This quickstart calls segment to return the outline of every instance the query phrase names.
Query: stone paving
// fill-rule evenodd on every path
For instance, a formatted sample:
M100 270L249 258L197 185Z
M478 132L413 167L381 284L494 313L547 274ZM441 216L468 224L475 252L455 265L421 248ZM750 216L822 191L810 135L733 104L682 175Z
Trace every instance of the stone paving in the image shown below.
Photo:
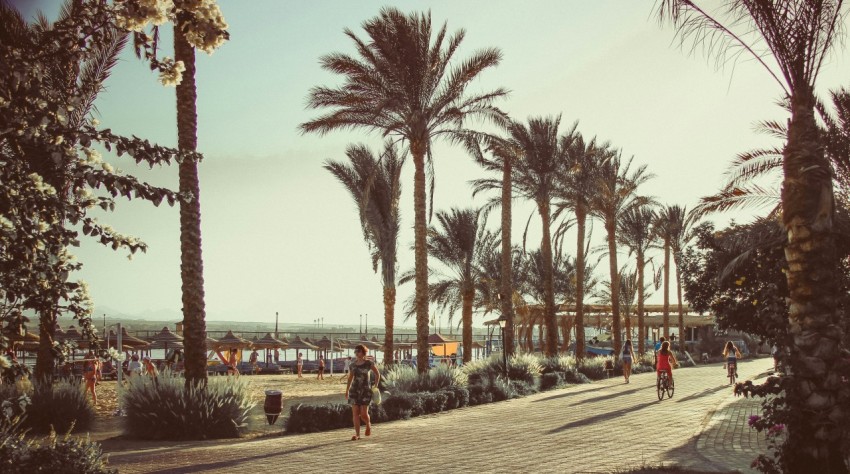
M551 391L515 400L458 410L373 426L373 437L349 442L353 430L339 430L321 433L240 441L176 443L170 446L109 453L109 463L123 473L264 472L344 472L432 473L436 471L471 472L610 472L645 466L675 465L690 469L723 472L746 468L761 446L750 438L746 418L752 408L733 396L720 364L675 371L676 391L672 399L657 400L654 373L634 375L630 384L624 384L622 377ZM740 363L740 380L753 379L773 366L770 358Z

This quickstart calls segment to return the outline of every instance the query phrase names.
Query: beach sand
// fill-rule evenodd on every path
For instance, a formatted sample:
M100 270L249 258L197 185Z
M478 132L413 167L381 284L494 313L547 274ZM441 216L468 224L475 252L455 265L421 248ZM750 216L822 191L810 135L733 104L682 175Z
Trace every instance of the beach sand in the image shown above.
M320 404L325 403L344 403L345 376L340 374L330 377L327 373L324 380L317 380L315 374L306 374L299 380L296 375L247 375L239 376L249 381L253 398L256 404L251 413L250 427L247 436L252 437L275 434L283 430L285 418L288 414L291 407L300 403ZM117 381L101 381L97 387L98 399L95 422L90 433L93 440L101 441L122 435L121 416L114 416L118 406L116 393ZM273 426L268 425L263 409L265 390L281 390L283 394L283 410L280 417Z

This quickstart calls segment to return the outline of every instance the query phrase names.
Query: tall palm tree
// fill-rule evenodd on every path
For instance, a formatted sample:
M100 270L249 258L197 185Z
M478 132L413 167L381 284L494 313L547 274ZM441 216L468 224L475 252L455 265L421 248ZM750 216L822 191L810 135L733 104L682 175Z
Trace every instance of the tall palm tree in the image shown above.
M610 147L609 143L597 143L596 138L587 141L577 132L573 138L562 137L562 147L565 151L566 161L556 189L556 214L568 209L574 213L577 231L576 250L576 298L575 302L576 312L575 318L576 338L576 358L581 361L585 356L584 301L587 290L584 286L587 263L586 227L591 205L590 198L594 192L597 167L603 160Z
M682 231L684 219L684 212L682 208L674 205L675 206L666 206L661 209L656 216L653 226L653 232L656 238L660 241L664 256L663 271L663 333L666 338L670 336L669 327L670 284L671 266L671 255L673 251L673 243L678 237Z
M399 202L401 191L400 177L405 157L399 154L395 146L390 141L384 145L383 153L377 158L365 145L350 145L346 152L349 163L326 161L325 168L339 180L352 196L359 213L363 235L371 254L373 271L377 272L380 262L383 291L385 333L384 350L384 363L391 366L394 362L393 333L396 295L397 243L400 227Z
M618 278L619 286L619 308L625 324L624 332L627 339L631 339L631 335L630 318L636 305L636 301L646 297L646 286L641 292L638 281L639 277L637 271L627 272L625 268L621 268ZM595 295L601 302L612 304L612 289L610 281L604 281L599 290Z
M676 229L677 231L672 237L670 244L673 260L675 267L675 277L677 292L677 304L679 335L679 347L683 352L686 348L685 345L686 339L684 323L684 315L682 291L681 268L683 261L685 248L692 239L693 235L691 231L692 225L692 221L687 212L687 208L676 206L672 206L675 210Z
M481 218L481 211L476 209L455 209L448 212L438 211L436 215L438 226L431 226L428 235L428 253L449 269L449 274L445 274L434 268L429 268L429 274L432 278L429 288L430 301L436 304L438 309L448 312L450 325L454 314L460 309L462 318L462 331L463 361L470 362L472 355L472 319L473 307L482 276L478 263L486 250L492 249L496 235L486 230ZM415 271L404 274L399 282L405 283L415 278Z
M185 375L187 384L196 381L205 381L207 377L207 368L203 263L202 257L200 193L197 160L187 158L179 163L179 190L181 194L191 196L191 200L181 200L180 207L181 277L182 283L183 327L185 343ZM195 50L184 35L184 25L178 20L174 27L174 42L175 60L183 62L185 69L182 76L182 80L176 87L178 146L179 151L197 151L197 95L195 79Z
M634 254L636 259L637 288L645 288L645 270L647 262L646 254L653 242L652 226L656 218L655 212L651 206L646 205L634 208L624 213L618 225L618 242L628 248L630 254ZM637 291L638 340L638 354L642 354L646 351L645 344L646 337L645 330L645 315L644 311L645 299L645 291Z
M791 364L796 375L788 398L792 409L804 410L808 413L789 425L789 434L784 448L795 447L794 455L785 458L786 468L792 471L845 472L840 431L846 412L838 402L838 385L830 382L839 378L840 349L835 334L839 333L840 321L833 226L835 206L831 172L815 117L815 87L822 65L835 44L842 41L849 5L841 0L727 0L721 17L716 18L690 0L663 0L658 7L659 16L663 21L669 19L682 37L704 45L708 37L709 51L721 58L734 47L755 59L769 73L791 105L791 113L783 155L782 221L789 237L785 250L790 269L786 273L790 294L789 324L793 342Z
M446 40L446 24L439 29L432 40L431 13L406 15L394 8L383 8L377 17L366 21L363 25L369 40L365 41L346 28L345 33L355 44L358 57L336 53L321 58L323 68L343 76L344 83L337 88L317 87L311 90L308 104L309 108L333 108L331 112L299 126L303 133L313 132L324 134L334 130L350 128L364 128L405 141L409 147L414 165L414 202L415 296L418 369L423 372L428 369L428 267L427 262L426 163L431 161L431 141L439 136L449 138L463 132L467 119L478 118L501 121L504 115L491 104L508 93L502 89L479 94L468 94L467 87L485 70L498 65L502 56L499 50L491 48L480 51L453 67L452 61L465 35L463 29Z
M650 203L650 199L636 195L640 186L653 177L647 170L646 164L631 171L632 158L626 162L621 161L621 153L612 153L599 164L595 191L591 196L591 215L603 222L607 236L607 247L609 259L609 270L611 286L611 298L613 325L613 338L615 355L619 355L621 349L620 320L619 277L619 269L617 261L617 225L623 215L631 209Z
M558 332L555 315L552 240L551 228L552 220L552 204L557 176L565 161L562 146L559 142L558 131L561 117L529 118L527 125L516 121L511 121L504 127L512 152L522 157L513 161L512 188L515 195L535 202L542 224L543 237L540 247L544 264L545 281L544 316L546 328L546 356L553 356L557 354L558 340ZM481 179L473 181L474 192L491 189L498 189L502 182L492 179ZM572 136L575 131L575 126L565 135Z

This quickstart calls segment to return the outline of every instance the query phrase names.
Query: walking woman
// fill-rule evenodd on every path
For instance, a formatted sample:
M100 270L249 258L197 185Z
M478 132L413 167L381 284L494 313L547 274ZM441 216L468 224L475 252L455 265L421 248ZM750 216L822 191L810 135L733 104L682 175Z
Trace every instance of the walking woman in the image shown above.
M380 380L380 374L374 362L366 358L367 350L363 344L355 346L355 353L356 359L351 363L345 395L352 407L352 412L355 435L350 438L354 441L360 439L361 419L366 425L365 436L371 436L371 422L368 410L372 400L372 387L377 387Z
M623 365L623 375L625 379L625 383L628 384L632 370L632 364L635 357L632 346L631 340L626 340L623 348L621 356L621 360Z
M297 376L298 378L302 378L303 361L303 355L300 351L297 355L297 360L296 364L297 372Z

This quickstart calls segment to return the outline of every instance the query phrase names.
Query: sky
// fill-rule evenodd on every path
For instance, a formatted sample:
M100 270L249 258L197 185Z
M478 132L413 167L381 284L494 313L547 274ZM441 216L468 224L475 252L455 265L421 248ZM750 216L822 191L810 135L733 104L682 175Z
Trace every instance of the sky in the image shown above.
M776 142L753 131L757 120L786 118L776 103L782 90L755 61L743 61L719 70L711 58L681 50L670 25L660 26L652 15L653 2L553 0L532 2L452 1L448 0L387 2L328 0L321 2L219 0L232 39L212 55L197 53L198 147L205 157L200 167L203 248L207 319L216 320L273 321L277 311L283 323L309 323L323 317L325 325L357 326L362 313L377 325L383 314L381 278L373 270L354 204L345 189L321 166L326 159L341 160L348 143L364 143L378 150L382 138L363 130L304 136L296 128L321 112L304 108L310 87L339 84L339 78L319 68L319 57L332 52L354 53L352 42L342 32L347 27L362 37L361 24L389 4L407 12L429 10L436 25L447 21L449 32L464 28L467 34L457 58L491 46L502 50L503 61L471 84L471 92L507 87L510 97L496 104L516 119L561 114L563 130L577 120L579 132L610 141L637 165L646 164L655 177L639 191L664 203L692 207L700 197L718 191L729 162L737 153ZM149 246L148 253L133 258L85 239L76 253L85 266L80 276L89 283L98 314L181 318L179 210L140 201L119 201L115 212L97 216L121 232L141 237ZM140 136L165 146L176 146L175 89L161 86L150 69L127 48L96 103L101 124L120 134ZM485 175L462 149L438 142L434 146L437 210L482 205L484 197L471 197L469 181ZM412 165L402 174L402 224L398 260L400 272L413 268ZM151 183L177 189L177 168L140 168L127 158L109 157L114 165ZM819 80L820 91L847 85L850 56L843 48L831 55ZM40 7L51 18L60 2L37 0L19 4L28 18ZM516 202L513 234L520 237L533 205ZM413 326L399 315L413 291L413 283L399 287L396 325ZM539 246L539 217L533 217L529 232L529 249ZM720 223L751 218L754 211L717 218ZM163 55L172 56L170 31L163 32ZM601 225L594 226L593 241L602 243ZM604 278L607 265L600 264L597 275ZM660 290L648 302L660 303ZM473 323L478 327L485 318L478 315Z

